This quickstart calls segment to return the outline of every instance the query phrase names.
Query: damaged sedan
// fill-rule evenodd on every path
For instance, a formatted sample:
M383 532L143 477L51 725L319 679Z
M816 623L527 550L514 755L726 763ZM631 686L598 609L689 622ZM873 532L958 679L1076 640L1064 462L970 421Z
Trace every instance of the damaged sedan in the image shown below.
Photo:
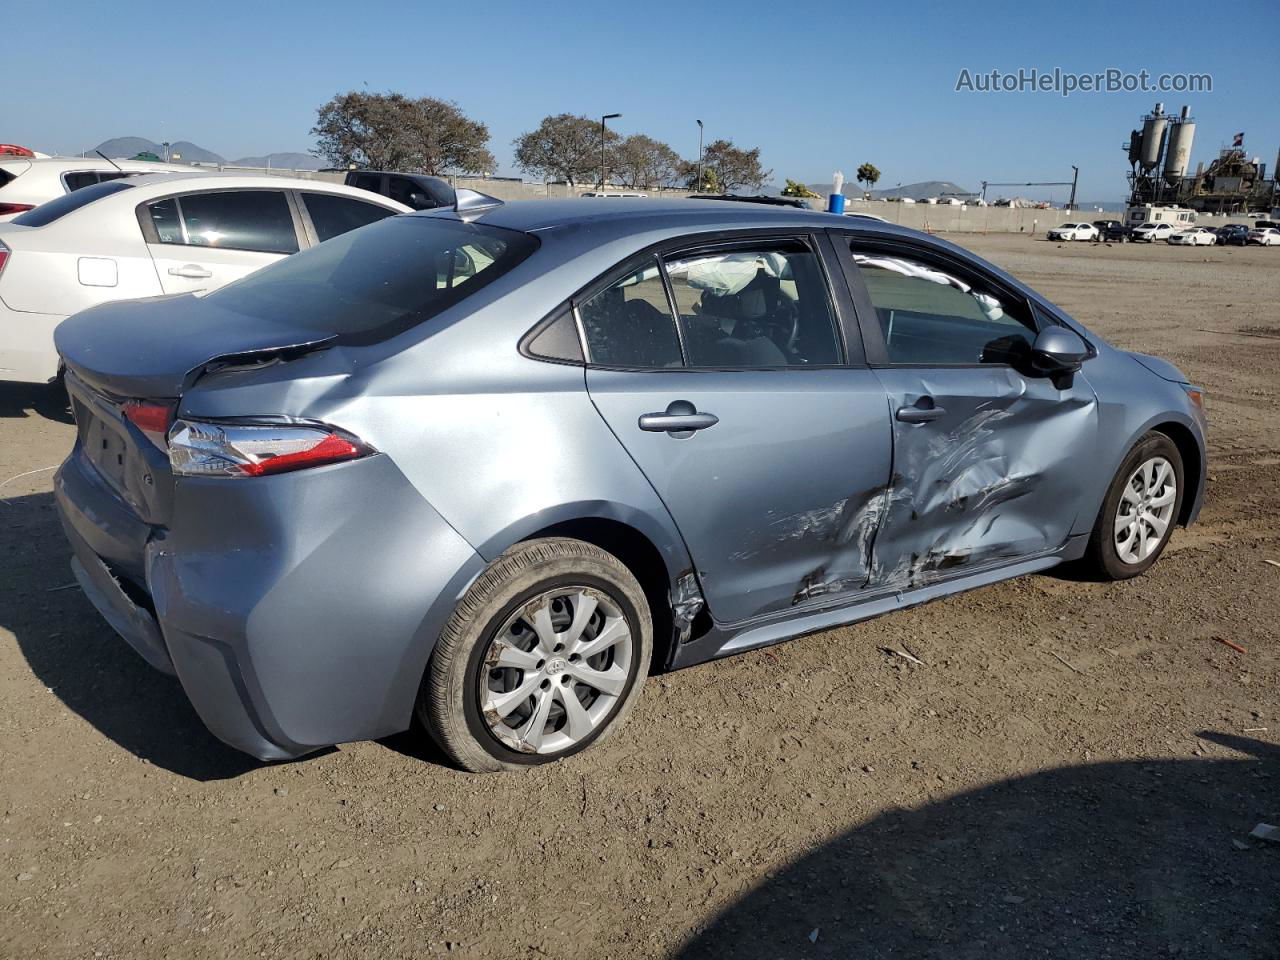
M215 292L100 306L69 319L56 331L79 436L54 485L78 581L105 619L153 666L175 675L206 725L225 742L265 760L407 730L415 715L457 765L476 772L516 769L576 754L620 727L650 670L683 667L1070 562L1099 578L1130 579L1157 562L1175 527L1197 519L1206 475L1201 393L1170 363L1117 349L1006 273L947 242L893 225L794 209L694 200L536 201L506 204L460 190L456 207L386 219L333 239Z

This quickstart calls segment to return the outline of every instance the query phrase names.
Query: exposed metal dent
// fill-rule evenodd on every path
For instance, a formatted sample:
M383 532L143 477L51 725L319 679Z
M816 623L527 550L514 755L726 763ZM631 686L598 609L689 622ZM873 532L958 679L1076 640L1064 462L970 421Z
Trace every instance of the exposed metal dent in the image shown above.
M678 577L674 586L669 594L673 623L677 644L683 644L690 640L692 633L692 626L695 619L705 606L705 601L694 572L690 570Z
M1092 436L1085 422L1097 416L1097 402L1091 391L1055 396L1048 402L1041 387L1028 388L1028 381L1011 370L992 370L988 387L995 395L973 396L970 410L962 409L967 398L937 376L924 376L918 381L921 394L950 398L942 402L966 414L947 429L924 434L916 424L895 425L895 476L883 500L882 535L873 552L869 582L870 587L906 590L926 585L953 574L955 569L1033 555L1060 547L1067 532L1044 511L1046 497L1068 499L1064 492L1081 465L1072 458L1080 453L1079 438ZM912 402L910 395L892 398L895 405Z

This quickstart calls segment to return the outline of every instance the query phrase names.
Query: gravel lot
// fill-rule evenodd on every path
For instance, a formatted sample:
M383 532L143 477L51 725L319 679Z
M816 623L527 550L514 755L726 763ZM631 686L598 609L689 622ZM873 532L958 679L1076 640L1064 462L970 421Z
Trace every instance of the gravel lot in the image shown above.
M0 957L578 957L1233 957L1280 957L1280 845L1247 839L1256 822L1280 823L1280 568L1261 561L1280 557L1280 250L1062 245L1016 236L954 238L1025 279L1118 345L1165 355L1203 385L1212 424L1210 486L1200 525L1179 533L1148 577L1114 586L1041 575L649 681L632 722L599 751L522 775L475 777L446 768L420 736L346 746L287 765L259 765L206 733L175 682L150 670L97 616L72 581L50 497L51 470L71 446L73 431L52 391L0 386L0 910ZM924 666L881 652L907 644Z

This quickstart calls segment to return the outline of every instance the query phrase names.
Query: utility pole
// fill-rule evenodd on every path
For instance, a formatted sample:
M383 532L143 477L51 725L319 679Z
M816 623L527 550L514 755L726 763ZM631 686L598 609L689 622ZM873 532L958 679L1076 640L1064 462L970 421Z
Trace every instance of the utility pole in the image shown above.
M697 182L695 186L695 192L702 192L703 188L702 170L703 162L703 143L704 129L703 120L696 120L699 130L699 144L697 168Z
M600 188L603 193L605 188L606 178L606 120L622 117L620 113L610 113L602 116L601 123L601 169Z
M1068 204L1068 210L1074 211L1076 206L1076 199L1078 176L1079 170L1078 166L1072 165L1073 173L1073 180L1071 186L1070 198Z

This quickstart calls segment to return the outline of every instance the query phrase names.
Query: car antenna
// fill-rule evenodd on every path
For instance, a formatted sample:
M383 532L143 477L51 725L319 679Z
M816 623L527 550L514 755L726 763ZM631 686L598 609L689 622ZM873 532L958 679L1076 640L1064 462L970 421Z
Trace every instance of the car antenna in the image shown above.
M470 222L490 210L505 205L503 200L465 188L456 188L455 195L454 213L461 221Z
M120 172L124 172L115 161L108 157L100 150L94 150L98 155L108 162Z

